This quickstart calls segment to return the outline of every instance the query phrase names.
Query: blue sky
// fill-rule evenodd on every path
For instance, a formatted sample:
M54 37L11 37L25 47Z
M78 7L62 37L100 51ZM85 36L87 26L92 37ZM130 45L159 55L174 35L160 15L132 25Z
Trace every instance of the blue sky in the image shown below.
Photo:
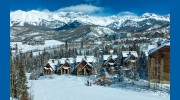
M12 11L19 10L23 10L27 11L32 10L40 10L59 11L80 11L84 12L88 14L100 15L104 15L123 14L133 14L140 15L147 12L152 13L161 14L170 14L170 0L10 0L10 10Z

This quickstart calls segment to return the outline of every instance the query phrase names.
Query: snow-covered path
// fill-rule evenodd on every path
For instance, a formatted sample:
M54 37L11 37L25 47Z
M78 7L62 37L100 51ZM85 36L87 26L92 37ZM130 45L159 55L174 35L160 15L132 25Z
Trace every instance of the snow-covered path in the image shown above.
M161 96L157 94L145 92L146 93L122 89L120 88L114 88L99 86L88 86L84 85L87 80L85 78L73 76L65 76L63 75L59 76L55 75L54 74L53 79L47 78L45 78L38 80L29 81L29 84L32 84L32 91L34 95L34 100L170 100L170 97L168 96Z

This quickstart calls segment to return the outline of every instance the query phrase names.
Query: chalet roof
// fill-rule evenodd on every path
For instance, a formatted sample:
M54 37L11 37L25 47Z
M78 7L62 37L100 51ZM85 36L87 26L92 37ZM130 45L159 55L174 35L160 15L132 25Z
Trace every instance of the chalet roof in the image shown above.
M148 51L152 49L157 48L157 45L149 45L148 47Z
M135 56L132 54L128 55L123 61L123 62L127 62L131 56Z
M107 59L106 61L104 64L107 64L109 62L110 59L113 59L115 61L116 64L118 63L115 60L117 58L117 55L116 56L112 56L112 57L110 56ZM113 57L115 57L113 58ZM109 64L110 64L110 63Z
M76 62L81 62L84 57L82 54L81 56L77 56L76 58Z
M53 71L53 68L51 66L50 68L44 67L44 69Z
M60 61L60 59L49 59L48 63L49 63L52 69L50 70L55 70L56 65L58 65L58 61ZM53 61L54 61L54 62L53 63Z
M129 53L133 54L135 57L138 57L138 55L136 51L122 51L122 56L124 57L128 57Z
M103 55L103 60L108 60L108 57L109 59L111 55ZM118 56L116 55L112 55L112 59L116 59Z
M74 59L72 58L61 58L60 60L60 64L65 64L63 63L67 62L71 64L74 63Z
M84 59L88 62L96 62L96 58L93 56L77 56L76 58L76 62L80 62Z
M160 45L159 47L149 50L148 55L149 53L149 55L162 48L166 46L170 46L170 41L166 42Z
M92 67L94 66L87 61L87 60L83 58L79 64L75 66L77 67L81 62L85 61L86 63L85 67L87 65L88 65Z

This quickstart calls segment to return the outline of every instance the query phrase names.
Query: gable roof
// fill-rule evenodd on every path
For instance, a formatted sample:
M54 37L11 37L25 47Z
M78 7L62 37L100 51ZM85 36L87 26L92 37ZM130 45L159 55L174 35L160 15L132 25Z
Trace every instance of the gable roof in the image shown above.
M116 60L111 57L110 56L104 64L106 65L109 61L109 60L113 59L111 60L115 60L114 61L117 65L119 64L115 61Z
M87 65L88 65L92 67L94 66L88 62L87 61L86 59L82 59L81 62L77 65L76 65L75 69L78 65L79 67L79 64L81 64L84 60L86 63L85 67Z
M156 46L158 45L148 45L148 50L150 50L158 47Z
M76 62L81 62L84 58L86 61L87 62L96 62L96 58L93 56L88 56L80 55L82 56L77 56L76 58Z
M122 51L122 56L124 57L128 57L129 53L130 53L134 55L134 57L138 57L138 55L136 51Z
M60 60L60 64L63 64L67 62L71 64L74 63L74 59L72 58L61 58Z
M108 60L111 56L111 55L103 55L103 60ZM118 56L117 55L113 55L112 54L112 59L116 59Z
M58 63L59 59L53 59L49 59L48 63L51 67L50 68L44 67L45 69L49 69L52 70L50 71L55 70L56 65L58 65ZM54 62L52 61L54 60Z
M127 56L123 61L124 62L126 62L133 56L135 55L131 54Z
M149 55L162 48L166 46L170 46L170 42L166 42L164 43L158 47L150 50L149 51L148 53Z

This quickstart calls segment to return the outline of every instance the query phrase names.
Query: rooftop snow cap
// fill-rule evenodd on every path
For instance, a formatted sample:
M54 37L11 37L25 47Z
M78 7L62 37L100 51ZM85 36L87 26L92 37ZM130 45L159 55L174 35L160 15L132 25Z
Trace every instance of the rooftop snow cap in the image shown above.
M127 57L129 54L130 53L136 57L137 59L138 56L137 51L122 51L122 55L123 57Z

